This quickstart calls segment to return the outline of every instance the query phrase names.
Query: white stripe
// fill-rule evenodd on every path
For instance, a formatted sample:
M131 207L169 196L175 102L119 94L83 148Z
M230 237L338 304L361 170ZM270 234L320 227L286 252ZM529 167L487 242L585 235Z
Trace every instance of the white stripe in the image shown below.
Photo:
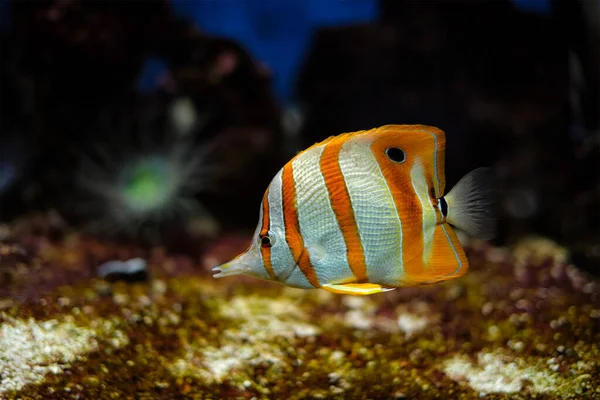
M262 199L260 203L259 216L258 224L257 226L254 233L254 238L257 238L260 233L262 228L263 218L263 203Z
M254 234L252 238L253 242L247 252L251 258L255 260L258 259L263 267L261 268L253 268L253 270L257 275L259 277L263 279L271 279L266 269L258 241L258 238L262 227L263 217L263 204L262 200L260 204L259 217L259 221Z
M321 284L338 283L352 279L354 276L348 264L346 244L337 219L332 207L325 181L320 169L320 159L325 146L318 146L307 151L292 162L293 174L296 190L299 227L305 246L308 250L309 258Z
M393 197L377 161L370 148L362 142L351 139L342 146L340 154L340 167L346 183L355 217L359 236L363 245L368 276L371 283L388 284L398 284L404 275L402 252L402 235L401 220L395 205Z
M430 258L433 245L434 234L437 221L436 211L429 196L429 190L425 176L425 171L420 159L416 158L410 172L410 175L412 186L420 202L422 210L422 229L424 250L423 253L423 261L425 266L427 266Z
M434 161L434 176L436 184L435 191L436 198L438 198L442 196L440 189L441 184L438 175L438 170L437 166L438 162L438 139L434 132L427 131L423 131L428 133L433 137L434 143L434 153L433 157Z
M275 176L270 184L268 197L270 224L270 232L275 238L275 243L271 249L271 258L273 270L278 279L285 280L296 266L296 262L286 240L286 233L283 214L282 179L282 169Z
M264 216L263 209L263 203L261 200L261 204L259 214L259 221L255 231L255 234L253 236L254 244L253 242L251 248L256 246L256 243L258 243L259 237L260 232L262 228L263 216ZM262 252L260 251L260 247L258 247L258 256L263 266L264 266L264 261L262 256ZM262 268L264 269L266 274L268 275L266 268Z

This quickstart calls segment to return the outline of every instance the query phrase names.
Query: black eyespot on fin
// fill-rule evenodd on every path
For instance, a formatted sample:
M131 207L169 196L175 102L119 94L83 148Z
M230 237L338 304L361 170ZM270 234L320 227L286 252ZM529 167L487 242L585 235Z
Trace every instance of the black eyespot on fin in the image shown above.
M448 205L445 199L443 197L439 199L439 203L441 212L444 217L447 217L448 211Z
M406 154L402 149L394 147L392 147L385 150L386 154L390 160L397 163L401 163L405 161L406 159Z

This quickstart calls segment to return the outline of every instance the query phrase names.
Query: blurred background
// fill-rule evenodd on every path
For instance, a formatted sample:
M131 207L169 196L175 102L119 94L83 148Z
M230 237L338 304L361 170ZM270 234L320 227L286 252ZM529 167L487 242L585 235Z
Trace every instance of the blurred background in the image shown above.
M552 1L530 0L464 1L458 2L383 0L207 0L137 1L1 1L0 220L12 232L26 220L29 231L58 236L73 230L102 241L164 247L172 252L199 255L230 235L248 235L257 222L260 200L272 177L297 151L331 135L389 124L424 124L438 126L447 133L446 171L449 188L472 168L492 165L498 180L499 234L494 243L504 246L530 234L548 236L568 248L574 264L598 275L600 268L600 2L593 0Z

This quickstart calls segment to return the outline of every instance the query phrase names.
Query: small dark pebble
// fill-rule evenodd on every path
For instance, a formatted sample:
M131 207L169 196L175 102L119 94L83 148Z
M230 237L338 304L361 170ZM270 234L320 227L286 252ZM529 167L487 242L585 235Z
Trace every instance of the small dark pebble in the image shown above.
M98 275L102 278L109 282L123 281L132 283L137 282L146 282L151 278L148 270L146 261L140 258L134 258L126 261L112 261L102 264L98 269Z

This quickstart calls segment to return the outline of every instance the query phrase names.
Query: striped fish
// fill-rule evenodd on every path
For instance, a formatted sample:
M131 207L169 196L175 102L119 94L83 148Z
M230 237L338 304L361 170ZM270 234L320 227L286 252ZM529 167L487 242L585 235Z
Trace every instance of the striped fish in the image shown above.
M438 128L421 125L387 125L378 128L331 137L299 153L278 172L267 189L261 204L259 222L249 249L231 261L214 268L215 277L246 274L300 288L320 288L336 293L364 295L390 290L399 287L438 282L462 276L468 268L468 260L450 224L473 236L486 239L493 237L494 227L488 186L489 170L483 167L470 172L445 196L444 158L445 154L445 133Z

